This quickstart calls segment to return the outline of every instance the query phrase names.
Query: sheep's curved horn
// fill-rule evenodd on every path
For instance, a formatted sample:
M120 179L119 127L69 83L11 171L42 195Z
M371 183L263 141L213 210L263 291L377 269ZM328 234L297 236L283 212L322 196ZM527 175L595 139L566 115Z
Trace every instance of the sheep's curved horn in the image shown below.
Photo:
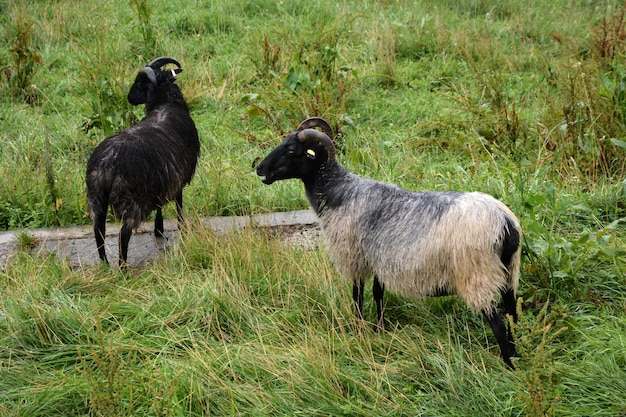
M321 118L317 117L312 117L302 121L296 130L301 130L310 129L318 127L332 140L334 136L332 129L328 122Z
M179 62L173 58L167 56L163 56L155 59L146 65L149 67L155 70L159 69L165 65L168 64L174 64L179 67L177 68L182 68Z
M302 144L307 143L313 141L321 144L327 152L328 156L326 161L332 161L335 157L335 148L333 143L330 137L326 134L315 129L306 128L297 133L297 137Z
M156 75L154 69L148 66L146 66L139 71L139 74L145 74L148 78L152 84L157 84L157 80Z

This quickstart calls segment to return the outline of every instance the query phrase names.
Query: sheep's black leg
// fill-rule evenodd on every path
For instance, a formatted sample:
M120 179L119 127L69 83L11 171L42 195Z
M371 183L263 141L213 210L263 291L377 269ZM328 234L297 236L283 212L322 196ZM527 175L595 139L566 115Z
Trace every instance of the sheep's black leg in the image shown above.
M361 282L354 282L353 287L353 298L357 319L362 320L363 318L363 313L364 283L360 281Z
M502 318L494 307L489 314L485 311L483 312L487 319L495 336L500 348L504 362L511 369L515 369L511 361L512 352L511 345L507 337L507 331L504 322Z
M517 323L518 316L517 315L517 301L515 291L510 288L502 293L502 296L505 312L512 317L513 323ZM512 336L511 325L509 328L507 335L510 344L511 352L512 357L515 355L516 347Z
M384 295L384 284L381 283L376 275L374 276L373 291L373 295L376 306L377 312L378 322L377 320L376 330L379 331L384 330L385 327L384 322L383 299Z
M502 296L504 307L506 313L512 316L514 323L517 323L517 301L515 291L511 289L502 292Z
M519 249L520 243L520 235L510 218L507 218L507 222L506 226L503 230L502 251L500 258L504 266L504 270L510 281L510 270L513 257ZM514 323L517 323L517 302L515 290L511 288L501 291L505 312L512 317ZM507 335L510 345L511 356L515 354L515 345L513 339L511 328L510 327Z
M124 224L121 229L119 237L119 263L120 267L125 267L127 264L128 245L132 234L132 228Z
M108 261L106 256L105 243L106 221L106 215L96 216L94 220L94 230L95 238L100 259L108 264Z
M164 238L164 229L162 211L162 207L158 206L156 209L155 224L154 233L156 238Z
M185 224L185 222L183 212L183 198L182 189L177 196L175 200L177 212L177 218L179 225L179 229L180 229L184 228Z

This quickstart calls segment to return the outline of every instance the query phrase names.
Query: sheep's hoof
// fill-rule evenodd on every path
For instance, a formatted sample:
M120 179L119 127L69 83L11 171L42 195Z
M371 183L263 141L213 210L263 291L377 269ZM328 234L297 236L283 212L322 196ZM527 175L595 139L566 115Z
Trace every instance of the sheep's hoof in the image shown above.
M168 240L163 234L159 233L155 233L154 235L154 239L155 245L158 251L160 252L164 252L167 250L168 246Z
M365 321L361 319L357 319L355 324L355 328L356 332L360 334L367 333L368 331L368 325Z
M374 331L377 333L383 333L386 329L384 322L377 322L374 326Z
M119 270L122 274L128 274L130 269L130 266L127 260L121 260L121 258L118 264Z

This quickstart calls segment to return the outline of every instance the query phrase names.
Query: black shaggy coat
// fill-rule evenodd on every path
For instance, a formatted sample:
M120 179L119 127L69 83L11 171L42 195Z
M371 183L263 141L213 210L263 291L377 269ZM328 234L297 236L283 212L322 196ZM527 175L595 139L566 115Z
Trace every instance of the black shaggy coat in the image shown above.
M130 104L145 104L147 116L139 123L106 139L97 146L87 163L86 178L89 213L93 221L100 257L106 261L104 250L104 227L109 204L115 218L122 221L123 225L120 237L120 244L129 239L132 232L156 208L155 234L163 234L161 207L172 200L176 200L179 218L182 222L182 188L192 180L200 150L198 134L194 123L190 116L188 107L178 86L174 84L176 73L172 71L158 71L156 87L139 74L128 96ZM120 247L120 264L126 261L126 248Z

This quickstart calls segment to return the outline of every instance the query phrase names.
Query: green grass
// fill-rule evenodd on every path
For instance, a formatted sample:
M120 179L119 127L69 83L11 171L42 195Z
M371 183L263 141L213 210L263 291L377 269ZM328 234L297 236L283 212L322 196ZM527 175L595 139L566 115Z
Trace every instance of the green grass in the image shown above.
M0 230L22 229L19 254L0 274L0 414L21 416L122 415L489 415L626 416L626 349L624 336L626 305L626 108L625 79L626 31L622 1L363 1L189 1L182 5L163 1L8 1L0 5ZM84 178L85 162L95 146L107 136L138 121L143 111L126 103L126 93L141 65L160 55L174 56L185 69L178 79L200 133L202 152L194 180L184 191L188 218L306 208L307 204L298 180L262 186L252 167L306 116L323 116L340 132L338 159L353 172L415 190L481 190L502 199L520 218L524 231L521 288L522 316L516 332L521 353L515 373L505 370L489 327L454 297L423 300L387 296L388 331L380 334L359 327L353 317L349 284L340 279L323 250L284 248L278 240L252 230L219 238L196 226L176 250L147 267L124 274L101 266L74 270L63 260L29 255L28 228L88 224ZM366 318L376 316L372 300L366 297Z
M329 415L543 415L536 410L550 411L555 415L622 415L625 411L624 304L618 302L599 305L556 302L542 310L531 308L524 311L516 332L521 354L516 372L506 370L487 324L454 298L416 300L387 297L389 331L379 334L373 332L373 323L360 330L354 320L349 285L340 279L322 250L307 251L284 247L280 240L252 230L218 238L196 226L177 250L144 269L124 274L100 266L74 271L61 261L23 256L2 273L0 340L3 347L0 371L1 410L6 415ZM367 297L366 316L374 319L374 303Z

